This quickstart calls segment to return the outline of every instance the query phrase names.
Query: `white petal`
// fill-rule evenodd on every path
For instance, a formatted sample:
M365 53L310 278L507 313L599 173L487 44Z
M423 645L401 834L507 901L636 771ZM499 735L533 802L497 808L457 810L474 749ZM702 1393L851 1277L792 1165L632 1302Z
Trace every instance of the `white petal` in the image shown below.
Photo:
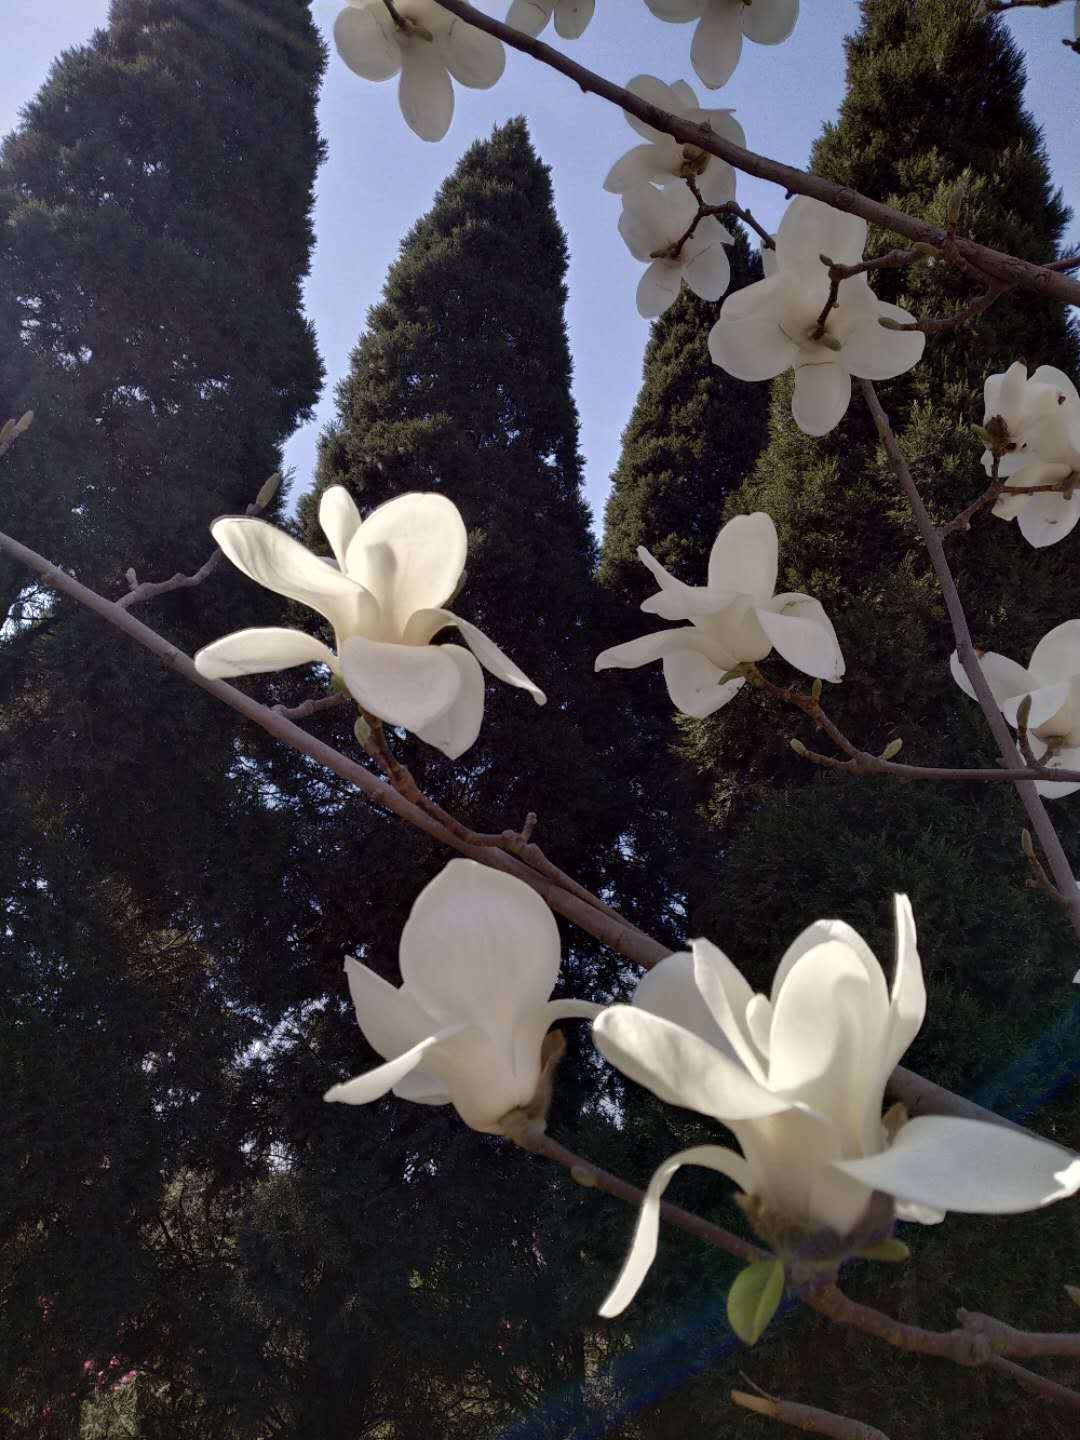
M376 594L381 604L384 620L396 637L401 635L411 614L424 607L440 607L455 592L464 570L468 536L459 510L447 497L434 493L408 493L387 502L367 516L349 546L346 567L349 575Z
M679 235L679 231L669 234L669 210L663 193L650 184L642 183L625 191L622 197L623 209L618 222L618 230L634 258L644 262L652 261L652 252L672 243Z
M348 546L361 524L361 517L354 501L344 486L336 485L326 489L321 498L319 508L319 523L330 545L340 570L345 571Z
M709 0L694 35L691 45L691 62L695 71L704 84L711 89L721 88L728 81L738 65L742 47L742 3L734 3L730 0Z
M620 1314L634 1298L655 1257L659 1231L660 1201L676 1171L683 1165L693 1164L712 1169L729 1176L744 1193L750 1189L750 1170L745 1160L734 1151L724 1147L707 1145L691 1148L673 1155L655 1171L646 1190L631 1247L617 1281L598 1312L607 1319Z
M399 104L406 123L419 137L427 141L438 141L444 137L452 120L454 105L453 91L445 59L435 44L414 39L404 48L399 86Z
M636 988L632 1001L633 1005L681 1026L735 1060L735 1052L713 1018L695 981L695 964L693 954L680 952L668 956L643 975Z
M339 54L348 67L363 78L373 81L384 81L396 75L401 66L401 48L393 32L393 25L387 12L383 15L375 7L360 9L350 5L338 15L334 27L334 41Z
M898 332L883 328L878 322L879 317L889 318L903 324L911 323L913 317L898 307L882 302L876 302L876 311L853 327L844 338L841 361L850 374L878 381L892 378L906 372L921 360L925 347L926 335L921 331Z
M729 703L746 683L742 677L723 681L722 677L727 672L718 666L705 654L693 649L685 649L668 653L663 660L664 677L670 698L678 711L693 718L705 718Z
M695 100L695 107L686 111L684 117L689 123L707 124L717 136L742 148L746 149L746 136L741 123L736 119L734 110L714 108L697 109ZM726 164L712 156L709 164Z
M1031 705L1028 720L1028 728L1034 730L1055 720L1069 701L1070 689L1068 681L1059 684L1033 688L1000 703L1001 710L1008 723L1015 727L1017 723L1019 707L1025 694L1030 697ZM1069 727L1066 723L1061 727L1054 725L1053 734L1064 734Z
M760 381L772 379L796 363L800 347L781 330L778 316L768 307L736 320L727 320L723 314L710 331L708 343L710 355L714 363L736 378L748 381Z
M709 589L728 590L751 596L756 603L764 603L773 597L778 571L778 540L774 522L766 512L757 511L747 515L736 516L720 529L711 548L708 565Z
M409 1050L438 1031L439 1024L427 1014L408 991L390 984L368 967L350 957L344 962L350 992L360 1029L373 1049L385 1059L393 1059Z
M560 960L560 939L554 917L540 896L522 881L470 860L454 859L419 894L400 937L400 964L403 980L421 1005L443 1023L467 1021L483 1029L500 1050L510 1050L518 1023L546 1002L556 982Z
M627 82L626 89L638 98L662 110L671 111L679 109L678 97L674 94L672 88L654 76L642 74L633 77ZM664 133L647 124L624 110L624 116L628 124L641 136L654 144L663 144L668 137Z
M744 7L741 23L744 35L753 42L765 45L775 45L787 39L793 31L799 15L799 0L766 0L762 3L754 3Z
M701 298L708 301L717 301L725 294L730 282L730 265L723 241L718 238L701 250L684 266L684 278L691 289Z
M457 698L462 684L462 673L452 658L441 653L441 647L418 647L377 642L354 636L343 644L340 656L341 673L350 692L361 706L385 722L419 732L445 713Z
M1051 769L1061 769L1080 770L1080 748L1062 748L1051 758L1047 758L1047 746L1037 735L1031 735L1030 740L1033 754L1038 762ZM1063 798L1073 794L1080 789L1080 782L1040 780L1034 783L1038 793L1045 798Z
M843 921L826 919L814 922L803 930L787 948L774 974L771 990L771 1000L774 1005L788 974L802 956L822 945L836 943L845 945L854 953L866 969L871 985L875 984L873 977L877 976L876 984L880 986L880 1002L883 1006L886 1002L884 977L879 964L871 949L857 932Z
M594 16L595 0L557 0L555 15L555 30L563 39L576 39L580 37Z
M636 291L635 302L639 314L646 319L656 318L667 310L679 295L684 275L684 266L678 261L659 259L652 262L643 274Z
M876 1156L859 1160L834 1162L836 1168L875 1188L915 1204L974 1214L1011 1214L1034 1210L1080 1191L1080 1157L1054 1144L1002 1126L951 1117L919 1117L903 1127L889 1149Z
M690 1031L639 1008L619 1004L604 1011L593 1024L593 1040L601 1054L623 1074L652 1091L659 1099L730 1123L778 1114L791 1108L791 1101L770 1093L738 1063Z
M245 629L226 636L200 649L194 656L194 663L200 674L212 679L229 679L244 675L281 670L296 665L321 662L336 670L337 662L333 652L317 639L297 630L267 627Z
M1042 492L1025 498L1026 502L1018 517L1018 526L1025 539L1035 548L1043 548L1056 543L1070 534L1080 519L1080 487L1067 498L1063 493Z
M266 522L253 517L221 517L210 526L212 535L229 560L248 577L266 588L310 607L330 621L339 637L374 630L379 622L379 607L373 595L334 566L314 555L293 538Z
M1045 635L1036 646L1032 654L1029 668L1033 677L1044 684L1051 685L1080 675L1080 620L1071 620L1056 626Z
M541 1050L544 1037L553 1024L564 1019L580 1019L595 1020L605 1007L594 1003L569 999L558 1001L549 1001L528 1014L519 1021L513 1037L514 1074L523 1079L523 1089L531 1088L531 1093L525 1097L526 1102L531 1099L539 1079Z
M1038 367L1031 377L1031 383L1048 385L1064 394L1069 402L1075 404L1080 403L1080 396L1074 383L1064 372L1053 366L1044 365Z
M839 363L825 363L804 365L796 367L796 379L791 408L794 419L804 433L814 436L821 436L830 432L846 414L851 394L851 377Z
M845 672L844 659L832 624L819 602L809 597L795 594L777 596L774 601L775 609L758 605L756 612L759 622L778 653L791 665L808 675L834 682L840 681Z
M752 1040L746 1021L746 1011L755 994L740 971L721 950L706 939L692 940L695 983L716 1024L746 1071L762 1084L766 1083L760 1052Z
M437 1106L451 1103L451 1095L440 1077L419 1067L394 1084L392 1091L395 1097L409 1102Z
M610 193L621 194L633 186L645 183L668 183L674 178L664 150L656 144L645 144L634 147L621 157L612 167L604 181L603 188Z
M505 66L505 52L502 42L490 34L455 17L442 45L450 75L460 83L470 88L485 89L492 87L502 76Z
M722 205L734 200L736 193L736 171L725 161L713 156L710 160L698 183L704 202L708 205Z
M538 36L549 22L553 7L549 0L514 0L506 18L506 24L531 37Z
M977 660L995 701L1001 706L1011 699L1018 699L1038 688L1038 683L1030 672L1016 662L996 652L984 652ZM954 679L963 692L971 699L976 699L975 692L959 660L958 654L955 650L950 657L950 670Z
M330 1088L324 1094L323 1100L357 1105L369 1103L380 1098L426 1060L430 1064L432 1054L444 1041L451 1040L469 1027L454 1025L440 1031L419 1043L409 1050L373 1070Z
M410 618L405 630L405 641L409 644L423 644L442 629L451 626L457 628L477 658L492 675L515 688L526 690L538 705L546 703L546 696L502 650L477 627L440 606L415 611Z
M637 557L653 575L661 590L641 603L641 609L646 613L657 614L667 619L687 619L717 613L735 601L738 593L734 586L690 586L677 579L644 546L638 545Z
M808 196L796 196L788 205L776 235L777 257L782 269L808 267L824 275L824 270L820 258L823 253L837 264L855 264L861 261L867 233L867 222L859 217L838 210Z
M596 657L594 668L597 672L610 668L637 668L680 650L697 647L698 642L697 633L694 626L685 626L644 636L603 651Z
M468 651L456 645L445 644L438 647L439 654L451 660L459 671L461 683L457 696L446 710L415 732L418 738L438 749L450 759L457 759L473 745L478 737L484 716L485 690L483 674L475 657Z

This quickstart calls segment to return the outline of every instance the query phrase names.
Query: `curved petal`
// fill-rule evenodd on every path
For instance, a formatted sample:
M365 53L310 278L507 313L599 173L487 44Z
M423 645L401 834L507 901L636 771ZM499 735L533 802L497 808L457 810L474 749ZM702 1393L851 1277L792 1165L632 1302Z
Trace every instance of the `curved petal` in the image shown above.
M754 994L748 1004L745 1012L746 1030L760 1054L767 1059L769 1051L771 1029L772 1009L770 1000L764 994Z
M677 628L655 633L609 648L598 655L594 663L594 670L598 672L610 668L637 668L680 650L697 647L697 633L694 626L684 626Z
M683 1027L636 1007L619 1005L606 1009L593 1024L593 1040L601 1054L624 1075L649 1089L661 1100L731 1123L779 1114L792 1108L792 1101L769 1092L748 1073L742 1065Z
M849 374L877 381L889 379L906 372L921 360L925 348L926 336L922 331L895 331L884 328L878 323L881 316L903 324L912 323L913 316L898 307L884 302L876 302L876 311L858 322L844 337L841 359Z
M537 37L550 21L553 5L550 0L514 0L506 17L506 24L531 37Z
M746 1021L746 1012L755 994L739 970L721 950L706 939L697 939L692 942L695 983L717 1026L748 1073L762 1085L767 1083L761 1060L761 1053L753 1042Z
M442 43L448 69L453 78L466 87L480 89L491 88L501 77L505 68L505 52L502 42L495 37L455 17Z
M1029 736L1033 754L1037 762L1051 769L1080 770L1080 748L1069 747L1058 750L1053 757L1048 757L1046 743L1034 734ZM1039 780L1035 784L1037 792L1045 798L1063 798L1080 790L1080 782Z
M666 112L681 108L672 87L653 75L642 74L631 77L625 88L636 97ZM645 139L655 144L664 144L667 135L624 110L624 117L632 129Z
M978 1214L1013 1214L1037 1209L1080 1191L1080 1157L1054 1144L1003 1126L958 1118L937 1116L916 1118L903 1127L889 1149L870 1158L834 1162L835 1168L874 1188L908 1202L951 1211Z
M819 601L803 595L782 595L775 598L775 609L764 605L756 607L757 618L775 649L791 665L808 675L838 683L845 673L845 663L833 626Z
M685 273L683 265L679 261L656 259L650 264L641 277L636 291L635 302L639 314L646 319L657 318L666 311L679 295Z
M1074 383L1067 374L1055 367L1047 365L1042 365L1037 368L1030 378L1032 384L1046 384L1065 395L1067 400L1074 404L1080 404L1080 396Z
M632 148L615 162L603 183L603 189L610 193L620 194L632 187L644 183L670 183L674 177L667 155L661 146L654 144L644 144Z
M393 1059L411 1049L437 1032L439 1024L427 1014L408 991L390 984L368 967L349 956L345 963L346 976L359 1027L371 1047L385 1059Z
M599 1314L607 1319L620 1314L634 1298L655 1258L659 1231L660 1201L676 1171L684 1165L692 1164L712 1169L730 1177L744 1193L750 1189L750 1169L745 1160L734 1151L726 1147L706 1145L687 1149L672 1156L655 1170L646 1190L630 1250L614 1286L601 1306Z
M418 733L446 712L458 697L462 684L462 672L450 657L443 654L442 647L417 647L371 641L354 635L342 645L340 657L341 672L347 688L360 705L383 721Z
M194 664L199 673L210 679L234 678L243 675L275 671L302 664L322 663L337 671L337 659L333 652L322 642L300 631L284 628L265 627L245 629L228 635L200 649L194 656Z
M324 1094L324 1101L358 1105L369 1103L380 1098L428 1059L429 1063L434 1050L444 1042L460 1034L470 1027L454 1024L425 1039L407 1051L373 1070L345 1082L330 1087Z
M708 205L720 205L736 199L736 174L732 166L718 157L711 156L705 170L698 183L704 202Z
M605 1007L591 1002L566 999L547 1002L521 1019L513 1036L513 1061L515 1075L522 1080L523 1091L532 1085L532 1092L525 1100L531 1099L540 1077L542 1044L547 1033L555 1022L566 1019L595 1020Z
M460 513L451 500L441 494L412 492L397 497L369 513L351 541L346 558L347 574L378 596L385 623L400 637L410 616L421 608L442 606L456 590L464 570L467 551L467 533Z
M253 517L222 517L211 524L211 534L228 559L250 579L270 590L312 608L330 622L340 639L347 635L375 629L379 622L379 607L375 597L361 585L324 560L315 556L297 541L273 525Z
M977 659L995 701L1001 706L1011 699L1018 699L1038 688L1035 678L1030 672L1016 662L997 652L983 652ZM975 692L960 662L958 654L955 650L950 657L950 671L957 684L970 699L977 699Z
M671 243L681 232L677 230L669 236L668 212L663 193L650 184L643 183L625 190L622 197L623 209L616 227L634 258L644 262L652 261L653 252Z
M1025 503L1018 517L1018 525L1021 533L1032 547L1043 548L1056 543L1070 534L1080 519L1080 487L1067 497L1064 493L1043 492L1024 498Z
M854 928L841 920L819 920L806 927L789 946L782 957L773 978L770 997L773 1006L788 975L796 963L808 952L822 945L836 943L845 945L854 953L866 969L872 987L880 986L880 1004L886 1004L885 980L880 965L871 949Z
M721 88L731 77L737 67L741 55L743 34L742 25L743 4L732 4L730 0L708 0L693 37L691 45L691 62L696 73L708 89Z
M764 279L734 291L726 297L721 309L721 320L726 324L743 320L753 314L768 309L777 325L791 288L790 279L775 270ZM762 250L762 255L774 256L775 252Z
M885 1088L889 1077L921 1028L926 1012L926 993L911 906L907 896L898 894L894 898L895 966L889 1001L889 1014L875 1083L868 1091L863 1125L862 1148L864 1154L874 1154L880 1146L881 1117Z
M395 1097L409 1102L436 1106L451 1104L451 1095L440 1077L419 1067L402 1078L391 1088Z
M784 42L793 32L799 13L799 0L765 0L765 3L754 3L743 8L742 27L744 35L753 42L765 45L774 45Z
M664 679L672 702L680 713L696 718L704 718L714 713L732 700L746 682L742 677L726 680L721 679L725 672L701 651L687 648L669 653L663 659Z
M1030 698L1031 704L1028 720L1028 728L1034 730L1054 720L1070 698L1069 682L1065 681L1060 684L1033 688L1000 703L1001 710L1008 723L1016 727L1019 707L1025 695ZM1065 733L1064 729L1058 731L1055 726L1055 733Z
M731 275L729 260L722 240L718 237L698 252L684 267L684 277L691 290L705 301L718 301L729 287Z
M821 273L821 254L827 255L837 264L855 264L861 262L867 234L867 222L860 217L838 210L810 196L796 196L788 205L776 235L777 258L782 269L809 267Z
M478 737L483 720L485 700L485 686L482 672L476 659L470 652L456 645L445 644L437 648L440 655L448 658L458 668L461 684L457 696L446 710L415 732L418 738L438 749L450 759L457 759L473 745Z
M401 77L399 83L399 104L406 123L421 139L432 142L442 139L447 132L453 116L454 95L446 60L434 43L413 40L403 49Z
M493 676L507 684L527 691L538 705L546 704L546 696L502 650L477 627L441 607L432 607L416 611L411 615L405 628L405 644L423 644L441 629L452 626L457 628L478 660Z
M319 504L319 523L329 543L340 570L345 571L348 546L361 524L361 518L355 502L344 486L336 485L325 489Z
M555 28L558 35L565 39L577 39L581 36L593 17L595 6L595 0L557 0L555 15Z
M401 67L402 59L401 50L387 12L385 21L379 10L373 7L362 9L350 5L338 14L334 27L334 41L339 55L348 67L363 78L373 81L384 81L396 75Z
M851 376L839 363L827 362L796 366L796 381L791 406L793 418L803 432L812 436L822 436L830 432L846 414L851 394Z
M544 901L524 882L470 860L454 859L419 894L400 937L400 966L403 980L421 1005L443 1023L467 1021L485 1030L499 1050L509 1053L518 1023L546 1003L558 975L561 946L556 921Z
M762 381L772 379L795 364L799 351L799 346L785 334L780 325L778 316L769 309L763 309L736 320L727 320L723 314L710 331L708 343L710 355L714 363L736 378L747 381Z
M676 620L716 614L737 599L736 587L691 586L677 579L642 544L637 549L637 557L655 578L660 587L659 592L643 601L640 608L646 613L657 614L663 618Z
M736 117L733 108L696 108L696 97L691 108L687 108L683 118L690 123L708 125L718 137L746 149L746 137L743 127ZM710 165L717 162L714 156L710 161Z
M1045 685L1053 685L1080 675L1080 620L1069 620L1053 628L1037 644L1032 654L1029 668L1032 676Z
M714 1019L695 981L695 962L692 953L680 952L668 956L643 975L635 990L632 1005L681 1026L736 1061L735 1052Z
M708 588L728 590L751 596L758 605L772 598L778 573L778 539L774 522L766 512L759 511L736 516L720 529L711 547L708 564Z

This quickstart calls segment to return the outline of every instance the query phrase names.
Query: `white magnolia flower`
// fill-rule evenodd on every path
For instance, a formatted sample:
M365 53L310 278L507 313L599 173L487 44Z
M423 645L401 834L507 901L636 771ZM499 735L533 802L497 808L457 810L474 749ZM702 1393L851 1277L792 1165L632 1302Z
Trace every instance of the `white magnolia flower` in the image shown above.
M1080 398L1072 381L1062 371L1050 366L1040 366L1029 379L1025 363L1017 361L1003 374L990 375L985 382L985 425L997 417L1005 424L1013 449L1001 457L997 474L1013 487L1055 484L1075 474L1078 488L1071 493L1049 491L1029 495L1000 495L994 505L992 513L1006 520L1016 519L1021 533L1034 547L1042 548L1066 537L1080 520ZM989 449L983 455L984 469L991 474L993 458Z
M682 143L624 111L628 125L648 142L631 149L615 163L604 182L604 189L611 193L619 194L644 181L665 187L695 178L705 204L720 205L734 199L736 191L735 172L728 163L693 145ZM670 86L650 75L639 75L629 81L626 88L634 95L690 123L709 126L719 136L745 148L746 142L743 130L730 109L701 109L693 89L682 80Z
M424 140L439 141L447 132L454 112L454 98L451 77L469 88L486 89L494 85L504 72L505 54L502 42L452 15L432 0L396 0L395 8L403 24L398 26L381 0L350 0L335 22L334 37L338 53L351 70L367 80L384 81L400 74L399 101L402 114L409 127Z
M657 632L603 651L595 660L595 669L634 668L662 658L665 679L671 700L682 713L700 718L711 714L730 701L746 681L740 677L724 681L723 676L740 664L764 659L774 647L793 666L814 677L839 682L846 667L832 624L818 601L801 593L774 594L778 570L778 543L774 523L765 512L734 518L720 530L710 553L707 586L694 588L675 579L644 547L638 547L638 556L660 583L660 592L642 602L642 610L670 620L690 620L689 626Z
M575 39L581 36L592 19L595 8L595 0L513 0L506 20L507 24L530 36L538 36L549 23L554 12L555 29L558 35L565 39Z
M618 1315L634 1297L656 1253L660 1198L680 1165L696 1164L724 1173L780 1221L846 1238L863 1221L875 1189L895 1198L899 1218L934 1223L948 1210L1005 1215L1035 1209L1080 1191L1080 1158L1057 1146L1003 1126L949 1117L921 1117L904 1124L891 1138L881 1121L885 1082L921 1027L926 999L910 904L896 897L896 967L890 994L879 963L858 934L840 921L821 921L806 929L782 957L769 997L755 994L731 961L707 940L693 941L692 953L669 956L641 981L632 1006L612 1006L593 1023L595 1044L610 1063L665 1101L718 1119L734 1133L742 1152L707 1144L676 1154L657 1169L648 1186L630 1254L601 1314Z
M688 239L683 239L698 214L698 203L685 185L659 191L649 183L638 183L623 194L623 209L617 228L632 254L638 260L651 262L641 279L635 296L639 313L647 319L661 315L677 298L683 280L703 299L716 301L723 295L730 281L730 265L723 246L733 243L733 235L712 216L703 216Z
M852 375L879 381L897 376L915 365L922 356L926 336L920 331L891 331L879 325L880 318L907 324L913 319L906 311L876 299L863 273L841 281L837 305L830 310L821 341L813 338L830 290L828 272L820 257L824 255L837 264L856 264L862 259L868 225L861 218L843 213L809 197L798 196L789 204L776 236L775 254L767 267L766 278L729 295L709 336L712 361L736 377L748 381L768 380L793 367L796 377L791 411L801 430L816 437L830 432L844 416L850 400Z
M1027 724L1034 758L1050 768L1080 769L1080 620L1071 620L1059 625L1045 635L1035 647L1027 669L997 652L983 652L978 660L994 698L1010 725L1016 726L1018 706L1026 695L1032 698ZM1048 798L1058 798L1080 790L1080 782L1035 781L1037 791ZM965 694L974 699L973 689L954 650L949 662L952 675Z
M645 0L649 8L659 19L676 23L698 20L691 46L691 60L695 71L706 87L714 89L723 86L735 71L741 55L743 37L764 46L779 44L791 35L799 15L799 0L702 0Z
M342 485L324 491L318 517L336 560L320 559L282 531L255 517L223 517L214 522L210 531L228 559L253 581L314 610L333 626L337 652L306 632L284 628L250 628L228 635L198 651L194 664L207 678L231 678L312 663L329 665L364 709L390 724L406 728L455 759L475 742L483 717L485 686L478 659L497 679L528 691L539 705L546 696L483 632L443 607L462 581L467 547L466 528L454 503L434 492L404 494L375 509L364 521ZM446 627L457 627L473 653L453 644L431 645L433 638Z
M540 897L523 882L470 860L455 859L418 895L402 933L399 953L402 984L398 989L352 958L345 963L360 1030L387 1063L326 1091L325 1100L367 1104L392 1090L399 1098L429 1105L452 1104L468 1126L481 1131L500 1134L503 1117L533 1101L541 1074L541 1047L548 1029L561 1018L595 1018L602 1007L577 1000L550 1001L560 966L560 941L555 918Z

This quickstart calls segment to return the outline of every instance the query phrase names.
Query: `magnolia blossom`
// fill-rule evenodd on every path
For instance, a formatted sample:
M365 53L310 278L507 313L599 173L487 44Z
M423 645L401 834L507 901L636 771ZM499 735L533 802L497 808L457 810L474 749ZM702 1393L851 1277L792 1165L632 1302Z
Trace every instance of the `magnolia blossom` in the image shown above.
M1035 647L1027 669L997 652L982 652L978 661L994 698L1008 722L1016 727L1018 707L1025 696L1030 696L1031 704L1027 722L1032 755L1049 768L1080 769L1080 620L1071 620L1059 625L1045 635ZM1037 791L1048 798L1062 797L1080 789L1080 782L1035 781ZM953 678L968 697L976 698L970 682L961 665L956 651L949 660Z
M325 1100L364 1105L392 1091L401 1099L432 1105L452 1104L468 1126L484 1132L501 1133L503 1118L533 1101L541 1075L541 1045L550 1026L561 1018L596 1018L602 1007L577 1000L550 1001L560 966L560 940L553 914L535 892L522 881L469 860L455 858L419 895L402 932L399 954L402 985L397 989L353 958L345 963L358 1023L367 1041L388 1063L326 1091Z
M705 216L695 223L699 204L685 185L659 191L649 183L637 183L623 194L623 210L617 228L635 259L651 262L641 279L635 296L639 313L647 319L660 315L677 299L683 281L704 300L719 300L730 282L730 265L723 245L733 244L733 236L714 216ZM686 235L693 224L693 234Z
M455 759L475 742L483 718L485 686L478 659L496 678L528 691L539 705L546 696L482 631L443 607L462 582L468 539L460 513L450 499L435 493L404 494L375 509L364 521L342 485L324 491L318 515L335 560L320 559L284 532L255 517L222 517L210 529L227 558L252 580L314 610L333 626L337 652L306 632L283 628L250 628L230 634L198 651L194 664L208 678L229 678L313 663L329 665L364 709L390 724L406 728ZM472 652L454 644L431 645L433 638L446 627L457 627Z
M775 254L766 267L766 278L729 296L708 338L712 361L736 377L750 382L771 379L790 368L796 370L791 412L801 430L816 437L830 432L844 416L850 400L852 375L882 381L914 367L922 356L926 336L921 332L883 329L880 320L909 325L913 317L898 307L876 299L863 273L841 281L837 304L830 309L821 338L815 338L831 287L822 256L844 265L860 263L867 234L866 221L800 195L788 205L775 239Z
M742 677L724 678L737 666L765 658L774 646L787 662L811 676L839 682L846 666L832 625L818 600L797 592L774 595L778 571L778 540L771 516L758 512L734 518L719 531L710 553L707 586L694 588L675 579L643 546L637 555L659 582L661 590L643 602L641 609L669 620L689 620L688 626L657 632L603 651L595 660L595 669L634 668L661 658L669 694L678 711L700 718L713 713L731 700L745 682Z
M998 475L1013 487L1030 487L1060 483L1075 475L1078 489L1068 493L1048 491L1028 495L1000 494L992 512L1005 520L1016 519L1021 533L1033 546L1042 548L1066 537L1080 520L1080 398L1072 381L1062 371L1050 366L1040 366L1029 379L1025 363L1017 361L1003 374L990 375L985 382L985 425L998 418L1006 426L1011 449L999 458ZM994 461L989 449L983 455L983 465L990 474Z
M676 23L698 20L691 46L691 61L698 76L707 87L714 89L723 86L735 71L741 55L743 38L765 45L779 44L788 38L794 29L799 13L799 0L714 0L645 0L649 8L659 19Z
M403 117L411 129L424 140L437 141L447 133L453 114L454 100L451 77L469 88L486 89L494 85L504 72L505 54L501 41L455 17L432 0L396 0L395 9L402 24L397 24L382 0L351 0L335 21L334 38L339 55L353 71L367 80L384 81L400 74L399 101Z
M729 164L694 145L680 142L624 111L628 125L649 143L633 147L615 163L604 182L604 189L617 195L644 181L665 187L694 178L706 205L719 205L734 199L736 191L735 172ZM639 75L629 81L626 88L634 95L690 123L709 126L719 136L745 148L746 142L743 130L730 109L701 109L693 89L682 80L670 86L650 75Z
M664 1100L722 1121L735 1135L741 1151L707 1144L674 1155L656 1170L648 1186L630 1253L601 1314L618 1315L633 1298L656 1254L660 1199L679 1166L694 1163L724 1173L782 1224L834 1235L839 1250L866 1215L874 1190L895 1198L898 1217L933 1224L948 1210L1000 1214L1036 1209L1080 1190L1080 1158L1056 1145L998 1125L948 1117L917 1118L888 1133L881 1120L885 1082L923 1024L926 998L909 902L896 897L896 963L891 992L876 958L857 933L840 921L820 921L804 930L782 958L769 996L756 995L730 960L705 939L692 942L692 953L669 956L641 981L632 1005L607 1008L593 1024L595 1044L614 1066Z
M565 39L575 39L581 36L593 17L596 0L513 0L506 20L507 24L530 36L538 36L550 21L554 12L555 29L558 35Z

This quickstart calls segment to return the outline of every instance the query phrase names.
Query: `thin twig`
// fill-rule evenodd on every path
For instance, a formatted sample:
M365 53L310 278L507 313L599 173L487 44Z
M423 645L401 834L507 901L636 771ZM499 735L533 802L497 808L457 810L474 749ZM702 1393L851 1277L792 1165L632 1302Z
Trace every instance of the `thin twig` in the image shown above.
M272 708L272 712L290 721L296 722L349 703L351 697L342 691L325 696L309 699L294 707L287 707L280 703Z
M1039 1333L1016 1329L993 1317L980 1313L959 1309L956 1315L963 1329L986 1338L995 1353L1017 1359L1045 1356L1067 1356L1080 1359L1080 1333Z
M874 1426L818 1408L781 1400L768 1396L757 1396L732 1389L731 1398L736 1405L794 1428L816 1434L832 1437L832 1440L889 1440L884 1432Z
M976 656L964 610L939 535L931 520L872 382L862 378L859 383L898 481L907 499L937 577L954 633L959 661L972 686L1007 769L1019 769L1021 758ZM1049 863L1055 884L1067 902L1067 912L1075 932L1080 938L1080 893L1064 850L1035 786L1016 781L1017 792Z
M168 580L160 582L138 582L134 569L128 569L127 576L130 588L129 593L114 602L122 609L126 610L160 594L200 585L220 564L224 552L217 546L205 563L191 575L177 573ZM276 471L261 487L255 500L245 510L245 516L255 516L263 512L272 501L281 483L281 475Z
M697 125L645 101L572 60L554 48L487 15L464 0L436 0L443 9L563 75L587 93L593 93L680 142L691 145L727 161L738 170L779 185L791 193L810 195L841 211L853 213L886 230L944 249L950 237L947 228L903 213L871 199L849 187L746 150L703 125ZM1039 265L960 237L953 238L950 253L951 263L976 267L983 278L1017 286L1068 304L1080 304L1080 283L1047 265Z

